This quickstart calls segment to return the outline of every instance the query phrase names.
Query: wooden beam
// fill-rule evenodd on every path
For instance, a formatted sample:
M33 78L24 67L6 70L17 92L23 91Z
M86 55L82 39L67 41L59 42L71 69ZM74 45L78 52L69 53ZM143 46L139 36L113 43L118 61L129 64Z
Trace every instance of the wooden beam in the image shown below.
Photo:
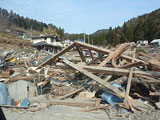
M103 49L89 44L83 43L78 41L76 42L80 45L78 46L84 47L88 49L90 49L94 51L100 52L101 53L108 54L112 52L114 51L112 51L107 49ZM132 61L132 57L124 55L121 55L121 58L125 59L129 61ZM148 64L148 63L142 60L136 59L134 60L138 62L139 61L141 61L143 63Z
M125 51L128 47L128 46L132 44L125 43L121 45L120 46L117 50L116 48L115 54L112 60L112 65L115 67L117 67L116 61ZM116 53L116 51L117 51L117 52Z
M89 49L88 49L91 57L93 61L94 58L93 57L92 51Z
M85 58L82 52L82 49L77 45L79 44L75 43L76 47L82 61L82 62L86 62Z
M54 69L49 75L48 77L44 79L44 84L42 84L42 88L43 87L46 85L48 85L46 84L50 82L50 78L54 75Z
M159 81L160 83L160 79L156 79L151 77L145 76L139 74L137 75L136 76L136 77L143 78L145 78L145 81L147 79L151 81L157 81L158 82Z
M127 84L125 97L124 102L127 102L128 100L129 93L130 91L131 83L133 75L133 68L131 68L129 74L128 80Z
M87 66L83 67L83 68L90 72L97 73L103 73L111 75L115 75L122 76L128 75L129 71L128 69L124 69L114 68L105 67L91 66ZM160 72L150 71L144 72L146 71L133 71L133 74L138 75L140 75L152 77L160 77Z
M115 51L110 53L108 57L103 61L101 62L99 66L103 66L111 60L116 57L120 54L122 53L120 52L127 48L130 44L124 43L126 44L121 44L120 47L118 47Z
M78 66L75 64L65 59L64 58L63 62L77 70L90 78L94 80L100 84L102 85L102 87L110 89L111 91L108 91L106 92L117 96L120 97L124 98L125 96L126 95L117 88L113 86L109 83L108 82L104 83L104 80L103 80L95 75L91 73L79 66ZM133 104L134 107L136 108L140 106L147 106L141 101L137 101L135 102L139 105L138 106ZM132 103L136 100L133 100L129 95L129 99ZM114 93L110 92L113 91ZM114 94L115 92L117 94Z
M95 107L96 103L96 102L85 101L71 100L52 100L48 101L42 101L42 103L45 102L43 103L48 103L56 105L63 105L70 106L83 107L87 107L85 106L90 107Z
M59 100L63 100L79 92L83 90L84 90L84 88L80 88L78 89L73 91L65 95L58 98Z
M138 54L148 58L148 59L152 59L152 57L142 52L138 52Z
M105 55L103 54L99 55L97 58L93 59L90 63L87 64L89 65L93 64L99 61L99 59L100 59Z
M106 82L107 82L111 79L112 75L108 75L104 80Z
M124 97L124 93L121 92L118 88L114 87L109 83L107 81L105 84L104 80L103 80L97 76L91 73L79 66L78 66L75 64L65 59L64 58L63 62L77 70L85 75L90 78L94 80L106 88L110 89L111 90L117 94L119 96Z
M119 68L127 69L132 67L141 66L139 65L144 65L140 60L139 62L135 62L131 63L118 67Z
M128 101L129 99L128 98L130 90L132 80L133 74L133 68L131 68L129 72L129 75L127 85L126 92L124 100L124 102L128 102L126 101L130 102ZM134 50L132 62L134 62L135 57L136 53L136 48L134 48Z
M54 59L55 59L62 55L66 52L73 48L75 45L75 43L72 43L72 44L62 50L55 55L54 55L49 59L38 66L37 65L37 69L43 66L44 66L50 62Z
M116 84L121 84L126 81L127 81L128 77L127 79L127 76L124 76L120 77L110 82L111 84L118 83Z
M152 96L160 96L160 92L150 92L149 95Z

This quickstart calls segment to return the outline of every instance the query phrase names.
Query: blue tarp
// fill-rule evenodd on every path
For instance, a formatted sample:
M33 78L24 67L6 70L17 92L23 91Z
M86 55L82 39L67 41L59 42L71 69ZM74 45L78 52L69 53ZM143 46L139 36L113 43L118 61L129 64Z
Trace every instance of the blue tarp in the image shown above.
M8 87L4 84L0 82L0 104L11 105L11 99L10 95L8 91Z
M120 98L114 95L110 94L106 92L103 92L102 95L102 99L106 102L112 105L116 105L115 104L123 102L123 99ZM119 88L124 88L118 84L113 84L113 86ZM108 90L106 91L111 91L109 90ZM125 92L125 91L124 90L124 92Z

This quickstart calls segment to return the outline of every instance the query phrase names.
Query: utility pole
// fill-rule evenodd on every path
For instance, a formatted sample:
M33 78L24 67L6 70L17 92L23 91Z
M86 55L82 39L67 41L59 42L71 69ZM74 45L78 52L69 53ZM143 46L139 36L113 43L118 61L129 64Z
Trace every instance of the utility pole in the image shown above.
M90 44L89 35L88 33L88 44Z
M84 29L84 44L86 42L85 39L85 26Z
M32 24L31 26L31 40L32 38Z

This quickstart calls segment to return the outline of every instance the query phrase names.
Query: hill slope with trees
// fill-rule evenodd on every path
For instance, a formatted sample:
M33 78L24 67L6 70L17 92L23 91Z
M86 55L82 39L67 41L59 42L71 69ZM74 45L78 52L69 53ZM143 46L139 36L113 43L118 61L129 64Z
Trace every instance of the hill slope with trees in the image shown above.
M148 14L145 14L136 18L132 18L132 19L124 23L122 27L117 27L113 29L110 26L109 31L106 37L106 44L112 44L114 45L125 42L126 41L123 36L125 36L126 40L127 38L129 42L137 42L139 40L148 40L150 43L153 39L157 39L160 38L160 9L158 9Z
M157 39L160 38L160 9L158 9L148 14L145 14L131 19L124 23L121 27L119 26L118 26L114 28L110 27L109 29L105 29L99 30L94 33L89 35L90 40L93 40L93 43L96 45L108 45L108 44L112 45L116 46L115 45L129 41L130 42L136 42L139 40L148 40L150 43L153 39ZM83 38L83 34L67 34L67 37L71 39ZM86 33L86 42L88 37L88 36Z
M64 35L64 29L63 29L60 27L56 27L56 26L52 24L47 24L42 22L36 21L38 20L27 18L29 17L24 18L24 17L19 15L19 14L14 13L12 10L9 13L6 9L0 8L0 32L4 32L6 29L10 29L12 32L16 29L19 28L25 29L23 30L30 30L32 27L32 31L33 30L41 32L45 32L49 29L50 32L54 34L54 33L58 35L62 38Z

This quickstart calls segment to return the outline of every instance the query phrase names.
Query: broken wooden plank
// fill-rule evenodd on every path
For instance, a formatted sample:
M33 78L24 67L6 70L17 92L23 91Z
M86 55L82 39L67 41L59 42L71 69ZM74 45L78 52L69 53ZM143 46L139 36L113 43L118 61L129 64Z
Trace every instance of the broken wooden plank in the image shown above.
M8 83L10 81L11 82L19 80L33 80L34 78L34 76L16 76L18 77L14 77L9 79L5 81L4 82L4 83Z
M87 64L90 65L98 62L100 58L101 59L104 55L105 54L100 54L97 58L93 59L90 63Z
M91 50L89 49L88 49L91 57L93 61L93 55Z
M130 92L130 88L133 75L133 68L131 68L129 74L128 82L127 85L125 97L124 102L127 102L129 93Z
M125 96L124 101L125 105L127 106L128 103L130 107L133 112L136 113L137 112L135 108L133 108L130 100L129 101L129 96L131 84L133 75L133 68L131 68L129 72L129 75L127 85ZM134 48L134 52L132 62L133 63L135 58L136 52L136 48Z
M10 71L2 71L0 74L0 78L9 78L10 74Z
M132 67L136 67L141 65L145 65L140 61L139 62L135 62L131 63L121 66L117 67L120 68L127 69Z
M95 46L81 42L77 41L77 42L79 45L80 46L84 47L88 49L92 49L91 50L105 54L109 54L109 53L113 52L113 51L106 49L99 48ZM132 57L124 55L121 55L120 57L129 61L132 61ZM149 64L148 63L142 60L140 60L136 58L135 61L138 61L136 62L140 61L145 64Z
M121 50L122 52L124 48L125 49L131 44L128 44L124 43L126 44L121 44L120 47L119 47L113 52L111 52L107 58L99 64L99 66L103 66L111 60L116 57L120 54L121 54Z
M104 80L106 82L107 82L111 79L112 75L108 75Z
M82 61L82 62L86 62L85 58L82 52L82 49L77 45L79 44L75 43L76 47Z
M160 96L160 92L150 92L149 95L152 96Z
M35 105L33 106L34 105L30 106L21 106L9 105L4 105L0 104L0 107L9 108L13 108L22 109L26 109L34 107L37 107Z
M50 78L54 75L54 71L52 71L47 78L44 79L44 83L42 84L42 88L43 87L49 83L50 83Z
M127 102L128 100L128 98L130 90L132 80L133 74L133 68L131 68L129 72L129 75L127 85L126 92L124 100L124 102ZM134 62L135 57L136 53L136 48L134 48L134 50L132 62ZM130 106L131 108L131 105Z
M62 55L66 52L73 48L75 45L75 43L72 43L72 44L62 50L55 55L54 55L49 59L38 66L37 65L37 69L47 64L52 61L52 60L57 58Z
M80 88L78 89L73 91L65 95L58 98L59 100L63 100L79 92L83 90L84 90L84 88Z
M159 60L152 58L154 59L150 59L149 62L149 63L152 67L152 70L160 71L160 61L157 61Z
M82 68L81 66L77 66L77 65L65 59L64 58L63 62L77 70L90 78L94 80L104 87L106 89L107 88L111 90L111 91L106 91L107 93L115 95L119 97L120 97L124 98L125 96L125 95L122 91L117 88L113 86L109 83L107 81L105 84L104 80L103 80L95 75ZM144 106L146 105L141 101L136 101L139 106ZM134 101L129 95L129 99L132 103ZM135 108L138 107L138 106L133 105ZM114 93L110 92L113 91ZM115 92L117 94L114 94Z
M138 54L148 58L151 59L152 59L152 57L142 52L138 52Z
M112 52L112 51L106 49L102 49L95 46L80 42L77 41L73 43L69 46L65 48L59 52L55 55L54 55L49 59L38 66L37 65L37 69L49 63L53 60L53 62L55 58L56 59L60 56L64 54L66 52L73 48L75 45L75 43L79 45L80 47L84 47L91 50L96 51L103 54L108 54ZM121 55L121 57L127 60L131 61L133 59L130 57L125 55ZM136 61L140 61L147 64L147 63L142 60L136 59L134 60Z
M85 101L71 100L51 100L49 101L42 101L42 104L44 102L45 103L49 103L55 105L63 105L70 106L83 107L95 107L96 103L96 102Z
M120 95L121 97L121 92L123 94L118 88L114 87L109 83L108 82L104 83L104 80L103 80L95 75L91 73L79 66L78 66L75 64L65 59L64 58L63 62L70 66L79 71L90 78L94 80L106 88L110 89L114 92L119 96Z
M116 61L121 56L129 46L133 44L124 43L124 44L120 45L120 47L116 49L116 51L115 51L116 53L114 55L113 59L112 59L112 64L114 67L117 67ZM117 52L116 51L117 51Z
M160 110L160 102L158 102L154 104L157 106Z
M111 75L125 76L126 75L130 72L129 71L128 69L124 69L114 68L106 67L92 66L86 66L82 68L86 69L88 71L95 73L103 73ZM160 77L160 72L150 71L138 71L137 70L133 71L133 74L136 75L140 75L152 77Z
M93 108L86 109L85 112L89 112L94 110L103 109L107 108L109 106L105 105L100 105L102 106L98 106Z
M160 82L160 79L156 79L152 77L145 76L143 75L137 74L136 77L143 78L145 78L144 82L145 80L147 80L145 81L150 80L151 83L152 81L155 82Z

